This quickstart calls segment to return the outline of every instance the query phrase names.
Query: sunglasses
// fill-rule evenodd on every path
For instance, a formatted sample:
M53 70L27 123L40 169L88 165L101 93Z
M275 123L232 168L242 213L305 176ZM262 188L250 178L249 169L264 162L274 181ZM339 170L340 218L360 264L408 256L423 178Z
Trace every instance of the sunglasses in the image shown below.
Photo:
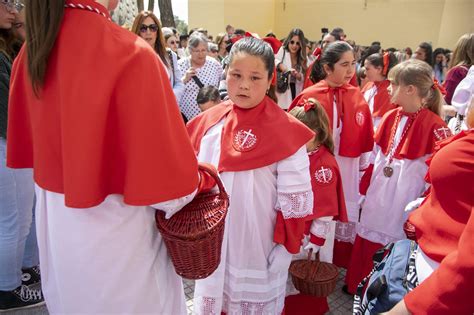
M300 42L291 40L290 43L290 44L294 45L297 44L295 45L300 46Z
M154 33L158 31L158 26L157 24L153 24L149 25L142 24L139 29L141 33L143 33L147 32L148 29L152 32Z
M175 45L176 43L176 45L180 43L177 41L170 41L169 44L171 45Z
M15 11L19 12L24 8L24 4L17 0L0 0L0 4L2 4L5 8L7 11L11 13Z

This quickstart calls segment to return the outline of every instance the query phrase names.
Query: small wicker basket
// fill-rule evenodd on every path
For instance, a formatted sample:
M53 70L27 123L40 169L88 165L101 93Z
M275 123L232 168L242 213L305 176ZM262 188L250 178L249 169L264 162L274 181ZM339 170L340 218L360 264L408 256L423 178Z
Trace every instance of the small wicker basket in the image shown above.
M211 169L203 165L199 165L200 169L205 171L211 175L215 180L219 188L219 193L210 193L198 194L193 200L177 213L167 220L163 211L157 211L155 216L157 227L161 233L177 274L188 279L202 279L207 277L215 271L219 265L221 254L221 248L224 231L225 219L229 203L229 199L222 183L217 174Z
M319 254L316 255L316 260L311 260L312 250L310 250L307 259L296 260L291 263L289 269L295 288L303 294L318 297L328 297L334 290L337 282L338 274L338 268L333 264L319 261Z

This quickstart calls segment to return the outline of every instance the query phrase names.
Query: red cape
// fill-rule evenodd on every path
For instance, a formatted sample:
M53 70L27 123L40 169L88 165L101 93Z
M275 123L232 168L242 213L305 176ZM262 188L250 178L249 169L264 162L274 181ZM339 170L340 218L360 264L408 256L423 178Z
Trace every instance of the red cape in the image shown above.
M370 82L366 84L362 90L362 94L371 89L374 85L377 86L377 93L374 97L374 103L373 101L374 106L372 116L375 117L383 117L384 114L390 110L394 109L398 106L392 103L390 99L390 95L388 91L388 88L390 84L390 80L385 80L378 82Z
M282 110L269 97L265 97L261 103L252 109L242 109L231 101L224 102L199 115L189 122L187 126L191 141L196 151L199 152L201 140L208 130L226 116L221 141L221 154L219 164L219 171L241 171L254 169L266 166L282 160L290 156L307 143L315 135L312 131L293 117Z
M342 127L339 151L339 156L352 157L359 157L362 153L371 151L373 147L373 125L369 107L359 89L348 84L336 89L330 88L324 79L316 84L302 91L293 101L288 110L289 111L296 106L303 106L306 101L310 98L314 98L318 100L324 108L329 117L330 126L332 129L333 121L333 105L334 95L338 94L339 99L337 103L339 108L337 115L341 117L342 123Z
M68 1L88 5L101 11L106 17L86 10L66 8L61 28L50 56L44 86L38 99L34 95L27 72L26 51L22 49L14 64L10 92L8 140L8 166L14 168L34 168L34 177L37 184L48 191L65 194L66 207L86 208L98 205L110 194L123 194L125 203L133 205L148 205L184 196L194 191L198 187L197 162L164 67L155 53L144 40L108 20L109 14L104 7L92 0Z
M327 216L333 216L334 220L338 220L342 222L348 222L347 214L341 177L338 165L335 158L328 150L325 146L321 146L318 151L309 155L310 165L311 182L314 196L314 206L312 215L306 219L311 220Z
M436 142L452 135L446 124L439 116L427 109L423 109L417 116L411 126L401 143L399 144L393 158L400 159L416 159L428 154L433 153ZM377 130L375 137L375 141L381 148L382 152L386 155L388 154L392 130L397 114L402 111L402 107L389 111L383 118Z

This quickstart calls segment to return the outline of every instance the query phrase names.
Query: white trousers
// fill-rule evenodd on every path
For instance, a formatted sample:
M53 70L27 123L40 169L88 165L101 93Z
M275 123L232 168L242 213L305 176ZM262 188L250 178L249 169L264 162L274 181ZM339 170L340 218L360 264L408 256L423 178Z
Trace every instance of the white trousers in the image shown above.
M161 237L155 226L154 214L156 210L149 207L138 207L125 205L121 195L111 195L100 205L92 208L82 209L67 208L64 204L64 195L50 192L36 186L37 201L36 219L43 291L49 312L55 314L151 314L178 315L187 314L182 280L175 272Z

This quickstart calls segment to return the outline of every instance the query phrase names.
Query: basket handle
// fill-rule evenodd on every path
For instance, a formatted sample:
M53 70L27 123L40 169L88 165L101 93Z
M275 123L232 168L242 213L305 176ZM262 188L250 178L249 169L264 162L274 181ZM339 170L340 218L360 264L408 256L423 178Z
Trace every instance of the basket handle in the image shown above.
M319 254L319 250L315 255L315 260L317 263L313 265L312 263L312 266L309 272L310 272L313 279L315 275L316 275L319 269L320 263ZM310 262L312 257L313 249L310 249L308 253L308 257L307 261Z
M203 171L211 175L211 177L213 177L219 189L219 193L222 197L227 199L228 197L222 182L217 174L216 170L209 165L211 164L203 163L199 163L198 165L198 169Z

